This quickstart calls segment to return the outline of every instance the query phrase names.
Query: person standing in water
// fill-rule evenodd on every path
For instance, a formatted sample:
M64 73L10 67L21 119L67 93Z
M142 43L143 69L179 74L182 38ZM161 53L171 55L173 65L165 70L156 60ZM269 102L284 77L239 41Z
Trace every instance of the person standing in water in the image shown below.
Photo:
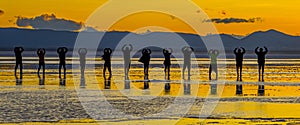
M181 49L181 50L184 56L184 60L182 72L182 77L184 80L184 73L187 67L188 69L188 78L190 78L191 61L191 55L194 51L194 49L192 47L186 46Z
M236 67L237 77L237 81L242 81L242 69L243 57L246 52L244 48L242 47L238 48L235 48L234 52L236 60Z
M80 59L80 63L81 73L81 77L84 77L84 73L86 64L86 59L87 49L85 48L80 48L78 51L78 52Z
M127 44L123 46L122 49L124 60L124 69L126 79L128 76L131 62L130 59L131 55L130 57L130 53L133 49L133 46L130 44L127 45Z
M169 80L170 74L170 68L171 62L170 57L172 53L172 49L167 50L169 49L163 49L163 53L165 58L164 63L165 69L164 67L165 76L169 77L168 78Z
M213 70L216 74L216 81L218 78L218 71L217 67L218 69L217 64L217 58L219 54L219 51L217 50L213 50L211 49L208 53L210 57L210 61L209 72L209 80L211 80L211 75Z
M148 73L150 60L151 56L150 58L151 50L148 48L144 49L142 51L142 56L139 60L140 63L141 61L144 65L144 77L147 78L148 78Z
M258 64L259 80L260 81L264 82L264 72L265 60L265 56L268 52L268 50L265 46L264 48L265 50L264 52L263 48L256 47L258 48L255 49L255 53L257 54L258 61L257 59Z
M18 78L17 75L17 71L19 65L20 68L20 79L22 79L22 72L23 68L22 59L22 52L24 51L23 47L15 47L14 50L15 55L16 59L15 71L14 69L15 73L15 77Z
M39 78L40 76L40 70L42 66L43 68L43 78L45 78L45 58L44 60L45 54L46 52L44 48L40 48L37 50L37 54L39 58L39 65L37 73Z
M106 61L104 63L103 73L103 77L105 77L106 69L108 69L110 76L109 77L113 76L112 75L111 70L111 58L112 50L109 48L105 48L104 51L104 55L102 55L102 60Z
M68 51L69 50L65 47L60 47L57 49L57 53L59 54L59 78L61 78L61 70L63 66L64 72L64 78L66 78L66 54Z

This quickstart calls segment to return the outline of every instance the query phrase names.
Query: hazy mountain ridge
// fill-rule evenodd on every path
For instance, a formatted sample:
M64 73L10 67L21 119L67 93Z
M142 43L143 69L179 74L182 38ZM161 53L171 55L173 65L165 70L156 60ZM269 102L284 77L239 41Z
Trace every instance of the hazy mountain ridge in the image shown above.
M8 28L0 28L0 41L1 45L0 48L3 50L10 50L16 46L22 46L26 49L36 49L42 47L49 49L55 49L60 46L65 46L71 48L73 47L77 37L78 32L61 31L45 30L32 30L28 29ZM258 31L251 34L241 39L239 39L227 34L219 34L222 40L226 51L232 51L236 47L243 46L248 50L252 50L258 46L267 46L270 51L285 52L292 52L299 51L300 43L300 36L293 36L274 30L270 30L266 31ZM99 45L100 49L106 47L114 47L120 40L131 32L122 32L112 31L110 32L106 32L102 40L101 45ZM200 36L193 34L179 33L177 34L184 39L192 46L198 51L206 51L206 48ZM145 35L135 34L138 37L145 37L148 35L167 35L172 33L160 32L152 32ZM95 37L105 32L83 32L87 38ZM203 39L208 39L214 35L202 36Z

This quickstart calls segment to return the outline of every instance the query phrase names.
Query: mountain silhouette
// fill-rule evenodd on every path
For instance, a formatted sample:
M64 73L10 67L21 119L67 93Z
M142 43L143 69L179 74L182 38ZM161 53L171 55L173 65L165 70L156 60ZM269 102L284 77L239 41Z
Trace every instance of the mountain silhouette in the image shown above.
M12 50L13 47L18 46L23 46L27 50L34 50L42 47L47 49L51 49L55 50L56 48L61 46L65 46L72 49L77 38L78 32L63 31L45 30L40 29L38 30L29 29L7 28L0 28L0 44L1 42L0 50ZM258 31L251 34L245 37L241 38L236 38L231 35L227 34L219 34L222 40L226 51L232 51L235 47L243 46L247 51L252 51L258 46L266 46L269 48L270 52L277 53L295 52L299 51L300 41L300 36L293 36L274 30L269 30L267 31ZM99 47L99 49L109 47L113 49L116 44L123 38L131 32L125 32L109 31L111 32L106 32ZM198 35L192 34L180 33L176 33L180 36L190 44L197 51L201 51L206 52L206 48L202 40ZM150 35L157 35L166 36L172 33L162 32L151 32L146 35L134 34L138 37L146 37ZM81 32L86 35L87 39L98 36L100 34L104 34L104 32ZM209 35L201 37L204 39L209 39L215 36L213 35Z

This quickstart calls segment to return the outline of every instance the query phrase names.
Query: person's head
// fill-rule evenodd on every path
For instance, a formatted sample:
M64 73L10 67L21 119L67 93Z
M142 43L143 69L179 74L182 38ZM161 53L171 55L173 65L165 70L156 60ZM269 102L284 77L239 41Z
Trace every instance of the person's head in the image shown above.
M238 53L241 53L242 50L240 49L238 49Z

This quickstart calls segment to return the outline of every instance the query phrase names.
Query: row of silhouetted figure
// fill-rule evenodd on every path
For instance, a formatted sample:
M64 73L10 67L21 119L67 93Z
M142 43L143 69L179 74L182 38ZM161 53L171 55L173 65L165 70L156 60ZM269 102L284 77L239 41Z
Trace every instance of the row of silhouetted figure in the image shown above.
M264 75L265 55L267 54L268 50L266 47L262 48L257 47L255 50L257 57L259 77L259 81L264 81ZM184 73L187 68L188 76L190 80L191 60L191 55L194 51L193 47L188 46L184 46L181 50L183 54L183 58L184 60L182 70L182 77L184 80ZM243 58L246 51L243 47L239 47L234 49L234 53L236 58L236 63L237 81L242 81L242 74ZM134 47L130 44L125 44L122 48L124 59L124 66L125 78L128 78L131 62L131 56L130 54ZM218 75L217 58L220 51L211 49L207 52L210 57L209 76L209 80L211 80L211 76L212 72L216 72L216 79L218 79ZM59 58L59 78L61 78L61 71L63 68L64 80L66 77L66 54L69 50L65 47L58 47L57 51ZM148 75L149 67L151 56L151 50L148 48L144 48L142 51L142 55L138 61L144 64L144 78L148 80ZM112 76L111 65L111 59L112 49L108 48L105 48L102 56L102 60L104 60L103 75L104 79L107 69L110 77ZM169 48L165 48L162 52L165 58L163 63L165 68L164 69L165 75L169 80L170 76L171 57L173 50ZM17 73L18 65L20 68L20 79L22 79L22 71L23 67L22 62L22 52L25 50L21 47L15 47L14 50L16 59L15 72L15 76L18 80ZM36 51L39 58L39 64L37 72L39 79L40 77L40 69L42 68L43 79L45 76L45 57L46 51L44 48L40 48ZM79 48L78 53L80 58L81 76L84 76L85 67L86 63L86 56L87 52L88 52L86 48Z

